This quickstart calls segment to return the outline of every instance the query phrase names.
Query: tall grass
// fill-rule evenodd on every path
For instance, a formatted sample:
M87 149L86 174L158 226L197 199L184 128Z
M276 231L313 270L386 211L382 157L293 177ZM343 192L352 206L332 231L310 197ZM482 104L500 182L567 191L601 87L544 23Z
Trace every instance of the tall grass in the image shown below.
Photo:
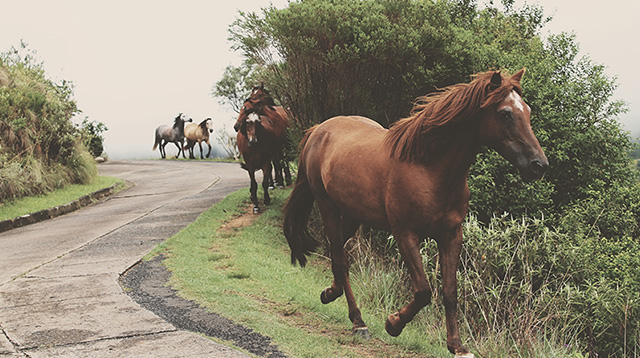
M458 276L459 300L459 317L462 334L468 346L483 357L640 357L640 301L630 282L616 282L607 278L608 272L594 270L593 262L612 259L607 257L596 257L597 253L588 237L572 238L567 234L549 229L542 219L514 218L507 215L493 219L487 227L470 216L464 224L465 241ZM379 232L363 230L348 245L352 261L352 280L356 295L363 298L363 309L391 313L411 300L411 285L406 271L392 243L394 238ZM420 326L419 330L446 337L444 326L444 309L441 301L438 251L434 240L427 240L422 247L423 260L428 279L434 290L432 306L424 309L410 325ZM630 240L628 248L640 248Z

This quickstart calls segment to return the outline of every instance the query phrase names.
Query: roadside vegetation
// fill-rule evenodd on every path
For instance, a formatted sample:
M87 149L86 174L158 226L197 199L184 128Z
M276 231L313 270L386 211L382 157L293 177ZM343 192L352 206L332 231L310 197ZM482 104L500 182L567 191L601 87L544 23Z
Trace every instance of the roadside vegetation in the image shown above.
M435 301L420 313L398 338L390 337L383 328L387 315L406 303L411 294L408 275L390 241L386 247L379 246L379 233L361 229L358 239L349 243L348 250L352 263L352 283L356 297L373 337L369 342L351 336L346 302L343 296L327 306L320 303L320 292L332 282L329 258L321 252L314 255L305 269L290 264L290 252L281 230L281 209L291 189L273 191L273 205L264 208L262 215L251 214L248 190L244 189L229 196L199 217L195 222L155 249L147 258L164 255L163 262L172 273L170 284L185 298L193 300L211 310L270 337L280 350L292 357L317 357L320 351L324 357L451 357L445 345L444 308L437 292ZM557 286L571 261L559 264L558 275L544 278L537 283L544 288L531 289L539 270L538 261L546 259L535 254L552 249L560 238L538 222L516 222L508 217L498 218L489 227L471 217L464 226L467 243L460 275L462 320L461 331L466 344L480 357L586 357L572 321L587 318L570 312L571 291L554 291L551 286ZM437 285L437 256L432 245L428 242L423 248L428 277ZM506 280L497 283L493 273L504 269ZM551 325L552 320L562 321L566 326ZM588 251L577 250L579 260ZM312 227L316 232L321 229L317 223ZM491 267L493 262L501 263L498 268ZM554 258L564 259L562 252Z
M21 42L21 46L0 54L0 203L10 202L21 197L39 195L70 184L82 184L91 182L97 175L96 165L87 148L91 148L94 153L102 150L101 135L106 129L103 124L86 119L81 126L74 125L71 118L80 113L73 98L73 85L66 81L56 83L47 78L42 63L37 61L34 51Z
M87 184L71 184L59 189L40 195L25 197L9 202L0 204L0 221L15 218L27 214L69 203L81 197L111 186L118 184L124 186L124 182L120 179L112 177L99 176Z
M537 4L516 8L513 0L502 0L498 6L479 7L476 1L461 0L435 1L312 0L291 3L284 9L269 7L257 12L242 13L230 27L230 39L246 60L242 67L229 67L212 92L235 108L247 97L249 88L263 82L278 102L292 111L295 129L291 133L294 143L305 129L337 114L363 114L387 126L407 115L414 98L454 83L468 82L470 74L496 68L511 73L525 67L523 99L532 107L532 126L551 164L544 180L524 184L513 167L494 151L481 152L469 174L471 195L470 214L465 224L465 243L460 272L461 325L481 356L550 356L635 357L640 355L640 235L640 180L630 155L637 147L617 119L626 110L625 103L611 98L618 84L604 73L605 66L579 55L579 44L574 34L562 33L543 38L540 32L551 19ZM355 261L352 271L374 276L368 269L382 266L386 284L366 279L363 285L378 285L371 297L387 313L401 305L391 299L405 291L408 283L403 281L401 291L391 286L404 276L395 246L388 234L365 229L356 241L370 245ZM427 240L423 255L435 288L439 287L438 260L434 245ZM428 341L433 331L424 327L422 334ZM564 346L569 353L551 353ZM439 309L437 304L424 315Z

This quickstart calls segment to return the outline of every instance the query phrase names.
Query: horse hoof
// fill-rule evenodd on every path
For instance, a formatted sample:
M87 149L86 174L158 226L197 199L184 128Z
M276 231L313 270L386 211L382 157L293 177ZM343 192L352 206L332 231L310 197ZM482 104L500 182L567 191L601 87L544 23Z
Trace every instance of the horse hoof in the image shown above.
M371 335L369 332L367 327L358 327L360 328L355 328L352 333L355 336L366 340L370 340L371 339Z
M336 293L332 292L330 291L332 291L330 287L327 288L321 292L321 301L323 304L327 304L334 301L335 300L343 294L343 292L341 291Z
M284 189L285 188L284 185L278 185L278 189Z
M274 186L270 186L269 185L268 190L273 191L271 190L275 190L275 187Z
M397 312L396 313L389 315L386 321L385 325L385 329L390 336L395 337L399 336L402 332L403 329L405 325L400 322L400 318Z
M260 208L258 207L254 207L253 210L253 214L258 214L260 212Z
M455 358L473 358L475 357L474 354L470 353L466 353L462 354L457 354L456 353Z

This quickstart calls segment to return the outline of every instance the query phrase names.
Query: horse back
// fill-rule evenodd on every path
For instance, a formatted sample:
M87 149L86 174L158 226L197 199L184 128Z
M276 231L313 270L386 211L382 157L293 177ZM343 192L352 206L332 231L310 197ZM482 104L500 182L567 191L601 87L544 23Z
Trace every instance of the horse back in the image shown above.
M324 197L361 222L374 227L388 228L385 207L385 189L387 185L389 153L384 145L384 137L387 130L374 121L364 117L334 117L315 127L307 139L301 155L301 164L305 168L309 182L316 197Z

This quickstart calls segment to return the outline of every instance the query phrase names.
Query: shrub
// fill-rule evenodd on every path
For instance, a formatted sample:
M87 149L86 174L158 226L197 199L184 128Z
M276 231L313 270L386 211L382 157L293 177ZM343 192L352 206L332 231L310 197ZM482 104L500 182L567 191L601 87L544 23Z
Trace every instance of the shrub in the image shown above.
M79 112L72 98L73 88L69 82L55 83L46 78L42 64L35 61L34 54L22 43L22 47L0 55L0 140L0 202L28 195L34 195L60 187L70 183L86 183L98 174L95 164L80 140L80 133L71 121L72 117Z

